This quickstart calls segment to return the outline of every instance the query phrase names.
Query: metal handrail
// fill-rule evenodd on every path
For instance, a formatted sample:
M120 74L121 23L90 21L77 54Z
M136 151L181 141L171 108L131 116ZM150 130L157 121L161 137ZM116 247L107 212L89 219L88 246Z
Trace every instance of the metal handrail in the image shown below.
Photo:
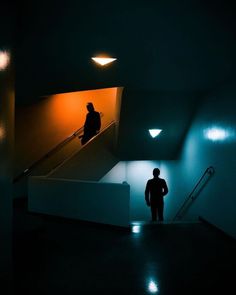
M48 158L63 147L69 142L71 141L81 133L83 132L84 128L85 127L80 127L82 128L77 129L73 134L69 136L57 145L44 155L38 160L36 161L27 168L13 179L13 183L15 183L21 179L22 178L30 174L30 172L47 158ZM100 117L103 117L103 113L100 112Z
M59 150L65 145L73 139L79 134L83 131L83 127L81 127L72 134L73 135L68 136L68 137L53 148L38 160L36 161L27 168L17 176L13 179L13 183L15 183L25 176L26 176L36 167L47 158L49 157L57 151Z
M91 138L90 137L89 141L84 144L79 151L80 151L86 147L92 140L93 142L93 139L102 134L110 127L114 124L115 124L115 121L111 121L108 125L104 127L101 131ZM73 153L66 158L64 159L51 169L45 176L48 177L57 169L61 166L67 161L74 156L74 154L78 152L77 150L75 153Z
M187 209L197 197L205 186L209 180L211 176L215 173L215 171L214 167L210 166L205 170L205 171L193 189L180 208L174 217L172 221L174 221L181 218L183 216L183 212L187 210ZM199 190L197 195L194 195L194 194L196 190L199 186L201 183L203 179L207 173L209 177L207 179ZM187 205L190 200L191 200L191 202L187 207Z

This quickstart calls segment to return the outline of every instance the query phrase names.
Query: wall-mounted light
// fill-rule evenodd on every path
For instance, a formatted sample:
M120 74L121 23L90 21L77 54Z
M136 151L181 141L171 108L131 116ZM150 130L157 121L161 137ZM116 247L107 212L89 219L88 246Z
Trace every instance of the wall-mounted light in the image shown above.
M102 66L109 64L115 61L116 59L117 61L117 58L105 57L99 56L97 57L92 57L91 59L96 63Z
M235 132L232 128L226 127L217 126L214 126L204 129L204 137L209 140L214 141L225 141L234 140L235 138Z
M158 136L162 131L162 129L149 129L149 132L152 138L154 138Z
M6 51L0 50L0 71L4 71L6 69L10 62L10 53Z

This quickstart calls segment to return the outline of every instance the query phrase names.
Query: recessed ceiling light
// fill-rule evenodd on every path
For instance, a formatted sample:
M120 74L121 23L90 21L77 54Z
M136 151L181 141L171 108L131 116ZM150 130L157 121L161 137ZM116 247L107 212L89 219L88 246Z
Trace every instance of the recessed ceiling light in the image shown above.
M117 60L117 58L101 57L92 57L92 60L98 64L102 66L106 65L116 60Z
M162 131L162 129L149 129L149 132L152 138L154 138L158 136Z

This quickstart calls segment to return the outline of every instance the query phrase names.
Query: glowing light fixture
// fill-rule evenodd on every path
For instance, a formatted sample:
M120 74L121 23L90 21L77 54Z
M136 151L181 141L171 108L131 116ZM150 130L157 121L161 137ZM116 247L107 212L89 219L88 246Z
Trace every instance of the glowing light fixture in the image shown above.
M115 61L116 59L117 61L117 58L103 57L92 57L92 60L98 64L102 66L106 65Z
M154 138L158 136L162 131L162 129L149 129L149 132L152 138Z
M204 130L204 137L209 140L214 141L223 141L231 139L232 140L235 136L235 135L234 131L230 128L226 128L215 126L210 127L212 128L208 128Z
M9 52L0 50L0 71L2 71L6 69L9 64L10 60L10 56Z

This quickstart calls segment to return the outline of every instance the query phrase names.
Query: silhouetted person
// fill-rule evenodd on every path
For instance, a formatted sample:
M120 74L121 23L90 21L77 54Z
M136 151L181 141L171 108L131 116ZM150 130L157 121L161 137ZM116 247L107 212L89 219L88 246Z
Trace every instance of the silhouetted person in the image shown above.
M148 180L146 185L145 194L145 198L147 206L150 206L151 210L152 217L152 221L156 221L158 215L158 221L163 221L164 202L163 198L168 192L168 188L165 180L160 178L159 179L160 171L158 168L154 168L153 173L153 178Z
M87 113L85 122L84 127L84 133L81 140L82 145L83 145L87 142L100 131L101 125L101 121L99 112L95 111L94 108L93 104L90 102L88 104L87 102L87 107L88 113Z

